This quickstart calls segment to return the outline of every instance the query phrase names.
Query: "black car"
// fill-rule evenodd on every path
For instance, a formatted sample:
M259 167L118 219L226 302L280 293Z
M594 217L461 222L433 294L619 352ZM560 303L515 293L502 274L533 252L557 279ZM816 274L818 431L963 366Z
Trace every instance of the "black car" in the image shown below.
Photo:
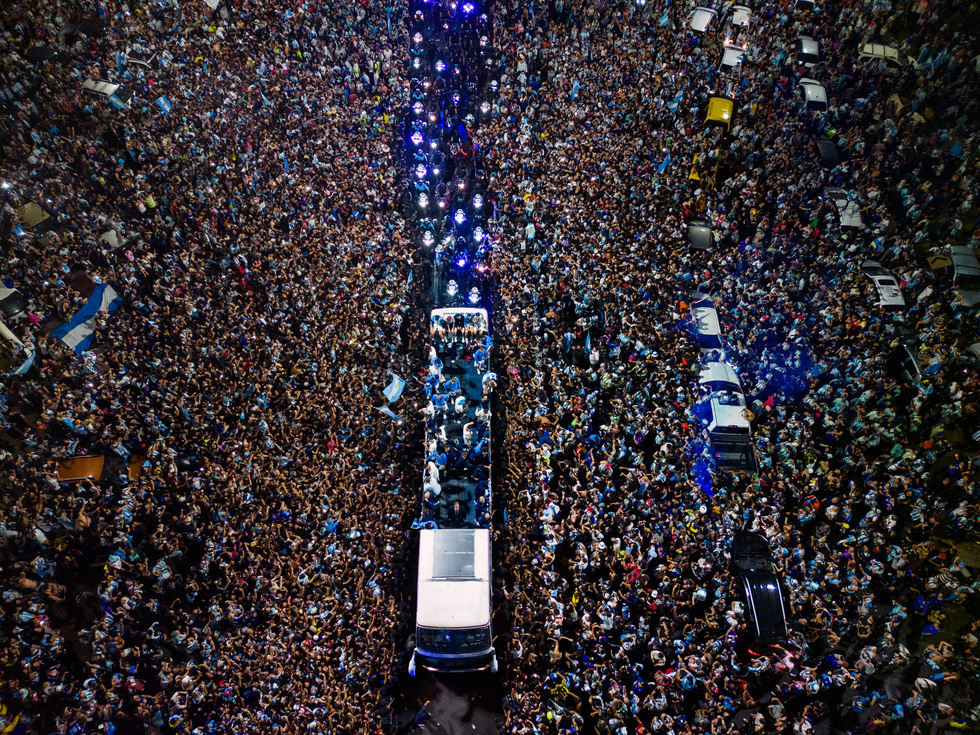
M16 318L25 312L29 306L29 302L20 292L15 289L9 289L0 285L0 314L4 319L11 320Z
M825 137L815 138L814 142L818 158L821 164L825 168L833 168L841 163L842 157L839 149L836 143L830 139Z
M687 225L687 232L688 244L692 249L705 250L712 250L712 239L711 223L707 219L700 217L696 217L688 220Z
M786 616L783 601L780 580L776 574L769 545L765 538L756 533L742 531L735 534L731 548L731 561L743 582L747 601L755 626L755 640L763 644L781 644L787 641Z

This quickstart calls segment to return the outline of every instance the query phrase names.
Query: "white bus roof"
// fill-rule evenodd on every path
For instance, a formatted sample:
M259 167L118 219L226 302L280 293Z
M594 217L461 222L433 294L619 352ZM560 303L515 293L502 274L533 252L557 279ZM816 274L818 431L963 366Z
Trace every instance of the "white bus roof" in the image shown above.
M491 604L490 538L488 529L421 529L420 536L417 610L416 622L418 626L432 628L473 628L489 625Z
M721 336L721 330L719 318L716 309L710 305L710 301L703 300L694 304L692 308L692 315L696 323L698 334L708 336Z
M699 384L704 385L729 384L739 391L743 390L738 376L729 364L717 361L712 361L703 365L699 378Z

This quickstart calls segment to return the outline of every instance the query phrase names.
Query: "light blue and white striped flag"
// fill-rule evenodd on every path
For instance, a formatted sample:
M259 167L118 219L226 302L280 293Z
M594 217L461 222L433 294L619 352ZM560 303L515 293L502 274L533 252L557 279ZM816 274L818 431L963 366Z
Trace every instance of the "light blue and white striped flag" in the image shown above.
M376 407L376 411L377 410L388 416L392 419L399 422L404 422L404 419L393 412L386 406Z
M89 348L94 338L94 332L98 313L104 311L111 315L117 312L124 300L113 288L106 284L98 284L87 301L72 318L71 320L52 332L53 336L61 340L79 355Z
M383 393L389 403L393 403L397 401L402 394L406 384L404 380L389 370L388 373L392 376L392 380L388 386L384 389Z
M29 354L23 363L8 374L11 376L21 375L26 373L34 363L36 355L36 350L29 348Z

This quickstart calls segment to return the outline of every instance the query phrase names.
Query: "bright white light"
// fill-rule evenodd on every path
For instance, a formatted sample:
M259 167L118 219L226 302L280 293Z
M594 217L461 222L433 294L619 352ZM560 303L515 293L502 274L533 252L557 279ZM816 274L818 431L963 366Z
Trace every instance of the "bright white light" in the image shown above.
M416 176L420 179L425 178L427 171L424 165L420 163L416 168Z
M489 103L487 102L483 102L480 107L482 114L486 114L490 111L491 107Z
M424 136L418 130L412 134L411 139L416 146L420 146L424 140Z
M465 13L469 14L473 12L475 8L473 4L471 3L467 3L463 5L463 9Z
M426 229L423 234L423 244L427 246L431 245L434 240L432 232Z
M480 242L484 237L484 232L480 226L475 228L473 236L476 242Z
M455 213L454 218L455 222L459 225L463 224L466 220L466 215L462 209L457 209Z
M442 72L446 69L446 65L442 60L438 60L436 63L435 67L438 72Z
M455 296L458 292L458 286L454 280L450 280L447 286L447 294L450 296Z
M420 68L420 61L418 58L414 58L413 61L413 68L417 69Z
M433 174L437 177L440 173L440 169L438 168L434 168L433 170Z
M423 104L419 101L418 101L413 104L412 108L415 114L420 115L424 112L424 108Z
M418 44L423 42L423 35L420 33L415 33L413 37L414 42Z
M435 149L437 148L437 144L435 140L431 141L430 142L430 147L431 149Z
M459 180L457 183L457 187L461 190L465 189L466 184L465 180Z
M475 286L470 292L468 297L469 303L476 305L480 300L480 295L478 290Z
M428 197L425 193L421 193L419 197L419 206L423 208L428 207Z
M457 92L454 92L452 96L452 100L455 105L459 104L461 99L461 95Z
M483 199L481 195L475 194L473 197L473 206L478 209L482 207L483 203Z

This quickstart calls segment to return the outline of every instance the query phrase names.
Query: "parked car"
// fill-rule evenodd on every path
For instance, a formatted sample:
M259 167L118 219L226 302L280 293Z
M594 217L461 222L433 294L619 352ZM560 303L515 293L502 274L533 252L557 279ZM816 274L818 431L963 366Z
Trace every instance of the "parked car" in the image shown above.
M722 58L720 64L720 69L726 72L735 69L742 61L746 53L747 45L740 45L736 43L724 43Z
M710 220L698 217L694 217L689 219L686 226L688 243L690 248L698 250L711 250L713 246L713 239Z
M904 310L905 302L899 282L893 274L876 261L865 260L861 268L862 272L872 283L878 296L876 305L885 310Z
M723 96L713 96L708 99L705 116L705 124L709 126L714 125L722 127L726 132L730 131L734 115L734 101L732 98Z
M893 349L885 363L885 373L894 379L901 380L917 386L922 380L922 372L917 359L911 347L903 343Z
M830 169L840 165L842 159L840 151L836 144L829 138L822 137L814 138L814 143L819 161L824 168Z
M804 100L806 109L812 112L822 113L828 111L828 100L825 88L816 80L809 78L801 78L799 82L799 88Z
M837 212L839 227L844 228L862 228L864 224L860 209L856 201L856 193L847 191L839 187L825 186L823 190L824 196L832 202Z
M882 61L888 71L897 72L909 66L917 66L916 60L909 56L902 54L897 48L881 44L877 44L870 43L864 45L859 53L859 58L863 61Z
M744 28L750 25L752 17L752 12L750 8L744 5L733 5L728 11L728 23L732 26L742 27Z
M756 641L763 644L781 644L787 641L786 614L782 596L781 583L775 569L769 544L763 536L755 533L741 531L734 535L731 547L731 560L736 572L742 580L747 602L754 624Z
M29 304L28 299L16 289L0 286L0 316L7 321L14 321L26 315Z
M820 63L820 54L818 42L810 36L802 35L797 38L796 58L798 62L808 69Z
M697 6L690 16L689 25L691 30L700 33L705 33L713 22L717 15L717 11L709 7Z
M955 287L970 290L980 290L980 262L974 250L965 246L950 246L949 255L952 262L952 280Z

